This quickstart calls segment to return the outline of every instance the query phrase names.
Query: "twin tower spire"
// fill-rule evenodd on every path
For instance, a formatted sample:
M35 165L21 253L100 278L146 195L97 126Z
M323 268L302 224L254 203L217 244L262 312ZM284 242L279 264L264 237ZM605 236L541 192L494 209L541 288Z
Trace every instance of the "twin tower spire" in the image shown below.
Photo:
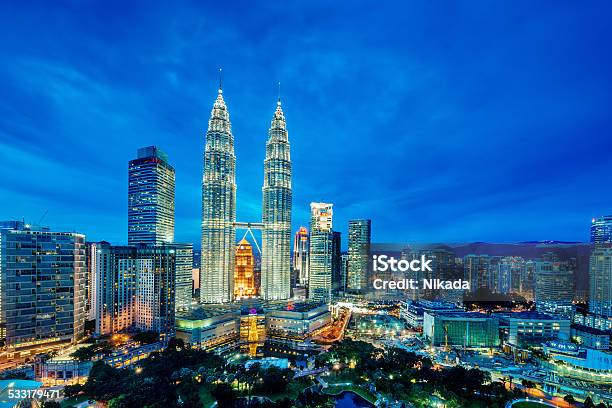
M202 213L201 234L202 242L200 284L200 300L204 303L224 303L233 301L233 293L236 234L236 196L234 139L228 110L223 97L222 78L220 74L218 94L213 106L207 129L203 161L204 165L202 185ZM281 107L279 86L279 97L268 133L262 193L262 239L261 282L260 295L266 300L281 300L290 298L290 254L292 197L290 147L284 114Z

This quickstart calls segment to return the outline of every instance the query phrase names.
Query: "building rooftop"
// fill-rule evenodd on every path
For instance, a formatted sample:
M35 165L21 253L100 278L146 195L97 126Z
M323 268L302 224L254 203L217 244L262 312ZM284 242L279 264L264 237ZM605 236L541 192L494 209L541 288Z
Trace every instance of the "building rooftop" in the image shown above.
M569 320L569 319L552 316L552 315L536 311L523 311L521 312L505 312L493 313L493 317L496 317L506 319L511 319L534 320Z
M603 330L584 325L578 324L572 324L570 328L595 335L602 335L600 336L610 335L610 333Z
M433 313L436 316L438 316L442 318L468 318L472 319L479 318L488 318L489 316L483 313L477 312L456 311L458 312L448 312L439 314Z
M261 314L271 311L279 311L301 313L306 313L324 305L320 303L284 301L265 302L260 299L253 298L251 299L243 299L230 304L208 304L195 306L186 311L177 312L176 319L195 320L200 320L219 316L225 314L232 313L244 315L253 314Z

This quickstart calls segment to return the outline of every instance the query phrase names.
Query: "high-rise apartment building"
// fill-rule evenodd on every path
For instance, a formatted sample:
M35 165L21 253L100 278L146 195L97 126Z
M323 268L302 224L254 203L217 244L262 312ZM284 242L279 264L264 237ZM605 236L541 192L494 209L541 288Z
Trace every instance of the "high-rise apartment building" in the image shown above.
M534 273L535 277L535 299L536 307L538 311L554 313L570 313L572 308L572 302L574 298L574 272L572 266L569 262L540 260L536 260Z
M176 281L177 263L183 263L177 257L177 249L174 245L163 244L154 246L143 246L138 248L137 265L136 310L135 327L143 331L153 331L170 337L174 331L176 300Z
M107 242L99 242L95 243L88 243L87 247L90 272L91 308L95 322L95 332L100 335L107 335L133 327L136 314L137 252L136 247L126 246L112 246Z
M298 231L295 233L293 251L293 269L296 276L297 285L301 287L306 287L308 283L309 248L309 233L307 227L300 227Z
M332 288L332 279L333 271L332 267L333 249L333 232L332 230L333 204L321 203L313 203L311 205L310 238L310 245L309 252L310 256L309 273L309 300L315 301L328 302L331 300Z
M491 260L488 255L477 255L471 254L465 256L463 260L464 266L464 278L470 282L470 288L472 292L476 292L480 288L490 288L490 280Z
M66 232L54 232L47 229L32 229L23 223L1 223L0 234L0 338L4 343L9 353L38 354L80 339L84 336L84 326L86 315L86 260L85 235Z
M610 318L612 315L612 248L596 247L592 251L589 264L589 312L597 316Z
M347 288L353 290L362 290L366 288L367 282L367 275L369 259L369 248L371 241L371 220L367 219L360 219L358 220L350 220L348 228L348 265Z
M263 202L262 216L263 228L262 234L261 295L265 300L275 300L288 299L291 295L291 247L291 220L292 198L290 146L284 116L279 98L271 124L266 145L266 155L264 163Z
M255 296L257 292L255 285L254 272L254 259L252 246L244 237L237 245L235 255L236 253L234 280L234 297L238 299Z
M494 292L504 294L516 293L518 294L523 293L528 288L522 280L522 278L525 274L525 260L521 257L515 256L501 257L501 259L494 270L492 270L492 288Z
M170 244L127 246L113 246L106 242L88 243L88 251L92 296L91 302L93 314L96 323L95 330L97 334L106 335L133 328L139 320L138 312L145 314L140 324L148 330L167 332L167 328L157 322L155 318L159 320L165 304L171 304L177 309L186 309L191 303L191 282L192 248L191 244ZM156 299L163 301L162 309L157 310ZM152 322L150 326L142 323L143 319ZM166 282L169 277L173 278L174 282ZM141 290L142 285L153 285ZM153 297L148 298L149 292Z
M128 245L143 244L159 244L165 242L172 242L174 238L175 210L175 170L168 162L167 155L154 145L137 150L138 157L129 162L128 177Z
M204 154L204 164L202 188L202 214L201 235L202 239L200 283L200 300L205 303L217 303L230 302L233 296L235 249L236 193L234 139L232 133L229 113L224 100L221 87L219 87L218 94L213 106L208 125Z

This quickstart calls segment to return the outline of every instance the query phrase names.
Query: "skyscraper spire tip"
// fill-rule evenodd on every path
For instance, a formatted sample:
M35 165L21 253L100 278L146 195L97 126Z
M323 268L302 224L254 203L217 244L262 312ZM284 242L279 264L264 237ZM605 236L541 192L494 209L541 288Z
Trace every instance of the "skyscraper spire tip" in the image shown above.
M222 93L222 68L219 68L219 87L218 89L219 93Z
M281 83L279 80L278 85L278 94L277 105L281 106Z

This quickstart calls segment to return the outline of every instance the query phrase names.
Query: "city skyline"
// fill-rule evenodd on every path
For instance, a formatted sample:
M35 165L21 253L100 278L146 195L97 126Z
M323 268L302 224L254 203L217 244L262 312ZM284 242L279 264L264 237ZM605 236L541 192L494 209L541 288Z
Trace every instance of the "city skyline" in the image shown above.
M491 241L504 242L551 239L588 242L588 220L609 213L610 193L599 187L610 160L608 100L610 60L603 48L609 29L600 10L561 3L553 10L525 5L492 10L482 2L486 18L474 17L472 7L443 12L425 5L413 5L421 22L388 10L366 14L362 7L330 9L327 22L305 27L301 20L321 10L321 4L306 8L292 4L276 30L264 30L251 37L274 10L265 7L257 12L246 5L233 20L221 15L219 10L186 5L167 14L163 8L125 10L141 27L160 27L153 38L143 38L127 29L133 23L114 17L108 21L112 34L90 14L58 7L47 9L46 17L12 4L0 16L8 33L1 76L4 118L0 123L0 159L4 218L24 219L86 234L88 240L126 244L126 166L137 148L154 145L166 151L176 171L176 241L199 243L201 157L210 103L216 88L218 66L225 68L224 89L232 115L236 145L237 221L261 220L261 178L269 116L277 95L276 82L281 80L283 105L291 130L294 189L292 233L308 222L308 204L314 200L334 203L336 229L346 234L349 219L370 218L374 223L371 241ZM377 29L371 38L359 32L360 23L368 21ZM61 23L64 34L38 41ZM389 140L387 148L376 151L381 135ZM221 22L211 35L206 29L211 21ZM488 39L475 38L475 32L489 32ZM96 56L88 52L89 45L103 51ZM163 27L162 18L180 22ZM504 56L497 53L498 44L504 45ZM27 34L23 27L40 27ZM138 46L138 56L127 55ZM346 12L351 19L341 25ZM326 154L318 153L323 142Z

